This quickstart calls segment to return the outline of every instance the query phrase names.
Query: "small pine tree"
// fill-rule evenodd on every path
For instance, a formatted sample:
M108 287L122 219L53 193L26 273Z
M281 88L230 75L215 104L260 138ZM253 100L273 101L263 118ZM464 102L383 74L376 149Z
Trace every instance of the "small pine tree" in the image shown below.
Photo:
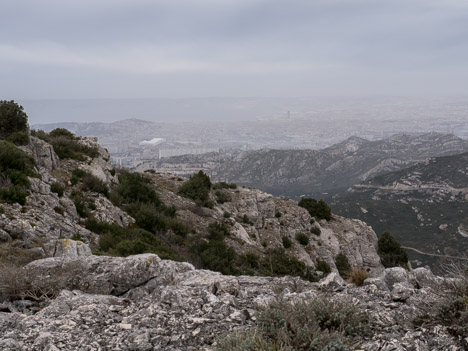
M326 202L322 199L318 201L312 198L303 198L299 201L298 205L306 209L312 217L314 217L319 220L322 219L326 219L327 221L331 220L331 209Z
M382 263L384 267L388 268L390 267L401 266L408 269L408 254L402 249L400 245L391 234L390 232L386 231L379 237L378 242L378 253L381 259L381 263Z

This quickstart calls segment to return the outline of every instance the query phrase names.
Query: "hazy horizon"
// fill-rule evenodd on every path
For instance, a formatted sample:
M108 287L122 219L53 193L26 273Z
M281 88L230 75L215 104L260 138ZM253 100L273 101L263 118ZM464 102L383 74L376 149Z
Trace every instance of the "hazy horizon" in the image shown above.
M301 97L297 98L279 97L246 97L184 98L94 99L61 99L17 100L25 109L31 125L67 122L113 122L134 118L153 122L168 123L215 121L221 122L250 121L258 119L292 119L321 120L330 121L334 119L359 119L363 120L392 118L396 120L406 119L416 115L421 119L460 117L460 114L468 108L468 98L422 97L375 97Z

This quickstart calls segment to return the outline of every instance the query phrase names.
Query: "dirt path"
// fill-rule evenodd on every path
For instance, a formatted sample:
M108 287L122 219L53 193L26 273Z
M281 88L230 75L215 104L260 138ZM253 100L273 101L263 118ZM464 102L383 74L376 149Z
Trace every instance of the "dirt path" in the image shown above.
M438 254L423 252L413 247L401 246L402 248L414 251L420 254L430 256L443 258L452 259L464 260L468 261L468 257L451 256Z

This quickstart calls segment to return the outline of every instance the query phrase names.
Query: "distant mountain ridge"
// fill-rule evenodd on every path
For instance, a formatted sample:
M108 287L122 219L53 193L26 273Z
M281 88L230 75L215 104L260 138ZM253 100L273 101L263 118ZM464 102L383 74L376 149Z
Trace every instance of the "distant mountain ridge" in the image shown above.
M334 211L340 214L360 219L371 225L378 234L389 229L403 245L416 248L424 252L452 256L466 256L468 248L468 152L460 154L431 158L405 169L380 175L360 184L355 185L345 193L334 196L331 204ZM435 258L410 252L411 257L428 264L434 263Z
M342 191L355 184L381 174L406 168L429 157L449 155L468 151L468 142L451 134L429 133L417 136L398 134L387 139L376 141L369 141L356 137L352 137L342 142L321 150L278 150L266 149L244 152L233 158L224 162L213 170L214 179L231 181L241 184L258 188L279 195L296 197L305 194L336 193Z

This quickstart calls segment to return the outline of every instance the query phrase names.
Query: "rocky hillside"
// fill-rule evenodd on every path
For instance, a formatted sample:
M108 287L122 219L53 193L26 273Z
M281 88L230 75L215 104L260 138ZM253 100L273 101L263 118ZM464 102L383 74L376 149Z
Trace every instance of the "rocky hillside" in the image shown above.
M423 255L413 250L407 251L414 260L424 264L437 264L444 255L465 257L468 249L468 222L466 214L468 210L468 152L450 156L430 158L416 165L400 171L388 173L371 179L366 182L353 186L348 192L335 196L332 204L335 211L343 215L362 219L371 225L379 234L385 230L390 230L404 246L412 247L433 255Z
M143 176L115 173L108 161L109 156L105 149L100 148L93 138L78 139L78 143L96 150L95 154L82 160L58 157L51 144L32 136L30 144L21 148L34 157L37 177L29 177L30 185L25 203L1 203L0 223L1 251L5 258L22 262L53 256L57 249L58 239L78 239L90 245L91 249L102 254L125 255L143 252L154 252L168 258L191 262L201 268L209 268L232 274L255 273L274 275L295 274L317 280L329 268L336 272L335 257L340 253L346 255L352 267L365 269L371 275L379 273L382 268L376 251L377 239L375 233L363 222L335 216L330 220L314 220L306 210L293 201L277 198L261 191L242 187L214 186L208 193L210 208L197 205L195 201L179 194L179 189L186 179L164 174L147 173ZM282 263L286 260L294 270ZM323 271L316 271L319 263ZM41 136L46 140L52 136ZM154 196L149 200L142 197Z
M0 152L1 162L11 166L0 170L24 183L1 183L0 341L1 350L256 350L260 347L267 350L404 350L418 345L420 350L461 350L468 345L464 304L451 306L458 298L453 287L464 280L443 280L424 268L407 273L402 267L383 269L377 254L377 238L373 230L363 222L332 215L330 220L316 218L294 201L277 198L264 192L224 183L212 185L202 172L189 180L165 174L148 173L144 175L114 171L108 162L109 156L92 138L77 139L62 129L48 134L36 133L20 153L11 143L1 145L17 152L19 163ZM338 254L349 262L346 272L336 263ZM443 314L449 307L454 314ZM290 320L285 326L282 315ZM339 276L345 273L349 283Z
M293 197L305 194L314 196L324 193L335 193L346 190L350 186L370 178L387 172L399 170L410 166L429 157L448 155L468 151L468 142L453 135L434 133L417 136L412 136L400 134L387 139L371 142L360 138L352 137L343 142L322 150L263 150L244 152L230 160L222 162L218 167L212 169L213 178L217 180L232 181L240 184L257 188L277 195ZM165 163L169 162L166 158Z

